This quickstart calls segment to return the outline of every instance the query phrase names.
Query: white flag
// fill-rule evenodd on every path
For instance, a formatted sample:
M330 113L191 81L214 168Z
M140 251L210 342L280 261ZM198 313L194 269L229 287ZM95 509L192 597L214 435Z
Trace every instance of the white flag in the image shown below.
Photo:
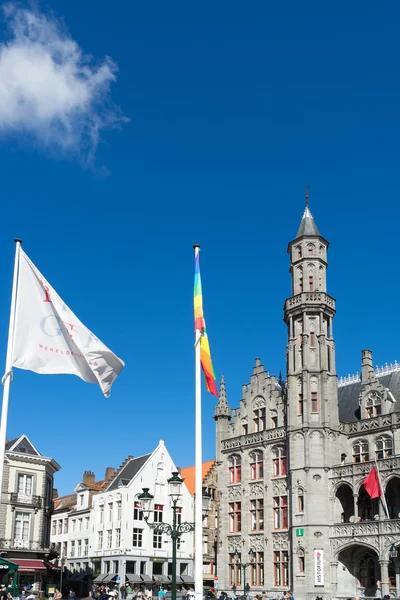
M37 269L21 248L20 254L13 352L13 366L43 374L75 374L88 383L99 383L105 396L109 397L112 384L124 366L124 362L117 357L89 330L79 320L58 295L48 282Z

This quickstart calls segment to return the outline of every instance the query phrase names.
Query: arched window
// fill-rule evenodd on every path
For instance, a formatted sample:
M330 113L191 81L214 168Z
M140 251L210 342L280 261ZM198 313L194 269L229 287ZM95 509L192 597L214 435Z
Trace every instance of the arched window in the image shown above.
M302 488L298 488L298 512L300 513L304 513L304 491Z
M229 471L230 477L229 482L232 483L240 483L241 481L241 457L238 455L234 455L229 458Z
M251 480L262 479L263 477L263 453L260 451L256 451L250 454L250 476Z
M312 256L314 254L315 246L312 244L308 244L307 247L307 251L308 255Z
M358 441L353 444L353 461L354 463L358 463L365 462L369 460L369 446L367 441Z
M283 476L287 474L287 461L286 450L284 446L280 446L272 449L273 461L273 476L275 477L279 476Z
M375 456L377 460L387 458L393 455L393 444L392 439L388 436L382 436L376 440L375 445Z
M298 258L299 260L302 256L302 250L301 246L297 246L296 249L297 260Z
M304 573L305 571L305 553L304 548L300 547L299 546L297 550L298 564L298 573Z
M366 418L370 418L381 415L381 400L380 395L372 392L365 402L365 410Z

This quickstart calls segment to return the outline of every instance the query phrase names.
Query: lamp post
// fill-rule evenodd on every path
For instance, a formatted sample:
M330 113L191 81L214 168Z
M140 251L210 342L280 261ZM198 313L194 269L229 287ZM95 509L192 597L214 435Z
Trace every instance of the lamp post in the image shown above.
M168 481L169 490L168 494L170 498L173 512L173 521L172 525L167 523L148 523L149 517L153 509L152 505L154 496L149 493L149 488L143 488L143 492L137 497L141 503L143 516L145 521L152 529L156 533L164 533L170 536L172 540L172 577L171 592L172 600L176 600L176 586L177 540L185 533L190 532L195 530L195 523L185 522L177 524L177 516L178 502L181 496L182 485L184 481L180 476L178 472L173 472L171 477ZM203 491L203 515L209 511L211 497Z
M245 563L241 563L241 560L240 555L237 549L235 550L234 554L234 558L237 565L239 565L239 568L243 569L243 589L244 593L243 595L246 600L246 594L247 590L246 585L246 568L254 562L254 554L255 554L252 548L250 548L249 553L249 562Z

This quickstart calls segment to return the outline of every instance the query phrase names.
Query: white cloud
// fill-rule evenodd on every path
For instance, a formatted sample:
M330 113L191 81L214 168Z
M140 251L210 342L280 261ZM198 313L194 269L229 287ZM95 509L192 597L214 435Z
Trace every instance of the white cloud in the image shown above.
M116 127L127 120L118 107L112 104L110 98L110 84L116 80L117 65L108 57L95 66L90 57L84 55L78 45L55 18L31 10L21 9L10 3L3 10L9 29L9 38L0 44L0 134L25 134L37 141L46 150L77 155L87 163L92 163L99 143L99 134L102 129Z

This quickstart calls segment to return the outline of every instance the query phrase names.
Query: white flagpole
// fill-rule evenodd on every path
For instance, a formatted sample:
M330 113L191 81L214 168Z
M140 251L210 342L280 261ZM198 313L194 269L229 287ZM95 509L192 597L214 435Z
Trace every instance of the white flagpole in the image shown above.
M5 455L6 433L8 414L9 395L12 378L13 347L14 337L15 313L16 304L17 286L19 260L20 252L21 240L15 238L16 248L14 266L14 271L12 289L10 315L7 347L5 373L2 379L3 386L3 396L0 427L0 503L3 487L3 476Z
M375 465L378 477L378 479L380 487L382 494L380 497L381 501L386 513L386 515L388 519L390 518L386 499L381 479L377 461L376 456L375 455Z
M202 600L203 596L203 558L202 535L203 531L202 500L202 416L201 393L201 373L200 350L200 340L201 334L200 330L196 330L195 335L195 571L194 575L195 583L195 595L197 600ZM195 257L196 259L200 249L200 245L194 245Z

